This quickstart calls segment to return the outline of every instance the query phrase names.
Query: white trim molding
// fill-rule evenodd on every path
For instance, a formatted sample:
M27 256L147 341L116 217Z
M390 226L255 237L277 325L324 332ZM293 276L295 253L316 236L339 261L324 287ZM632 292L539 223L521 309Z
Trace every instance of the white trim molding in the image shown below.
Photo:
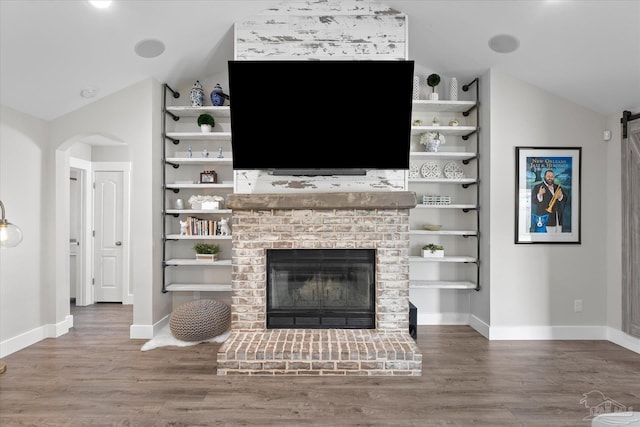
M134 324L130 326L130 339L150 339L154 337L169 321L170 315L167 315L159 321L152 325L136 325Z
M56 324L48 324L38 327L9 339L0 343L0 358L7 356L39 342L46 338L56 338L67 333L73 326L73 315L67 315L64 320Z

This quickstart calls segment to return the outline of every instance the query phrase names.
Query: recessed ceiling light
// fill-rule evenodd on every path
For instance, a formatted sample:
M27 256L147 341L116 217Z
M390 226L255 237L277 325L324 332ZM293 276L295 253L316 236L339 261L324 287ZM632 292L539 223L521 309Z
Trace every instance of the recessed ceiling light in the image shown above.
M100 9L104 9L109 7L111 5L112 1L113 0L88 0L90 4L96 8Z
M513 52L518 49L520 44L519 40L515 37L511 35L505 34L500 34L502 35L497 35L491 38L488 43L489 47L494 51L498 53L509 53Z
M84 98L92 98L96 96L98 91L97 89L92 87L90 87L83 89L81 92L81 96Z
M159 40L155 39L146 39L140 41L135 45L134 50L138 55L144 58L152 58L156 57L160 55L164 52L165 48L164 43Z

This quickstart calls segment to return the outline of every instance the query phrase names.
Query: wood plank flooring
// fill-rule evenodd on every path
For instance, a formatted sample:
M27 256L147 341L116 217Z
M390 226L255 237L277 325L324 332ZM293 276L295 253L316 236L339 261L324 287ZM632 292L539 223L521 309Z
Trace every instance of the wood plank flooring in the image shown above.
M217 376L215 356L220 344L207 343L189 347L169 347L140 352L145 340L129 340L129 326L132 322L132 307L115 304L98 304L88 307L71 307L75 325L69 333L56 339L48 339L6 357L7 371L0 376L0 426L31 426L350 426L590 426L589 409L580 403L584 393L596 390L625 406L640 410L640 355L606 341L488 341L468 326L419 326L417 342L423 354L423 376L416 377L272 377Z

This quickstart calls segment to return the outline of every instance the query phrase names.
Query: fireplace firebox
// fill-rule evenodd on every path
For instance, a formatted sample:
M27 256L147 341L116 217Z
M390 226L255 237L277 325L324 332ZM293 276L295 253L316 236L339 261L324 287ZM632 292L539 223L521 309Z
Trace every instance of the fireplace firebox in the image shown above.
M267 329L284 328L327 329L335 328L350 329L375 329L375 249L269 249L267 253Z

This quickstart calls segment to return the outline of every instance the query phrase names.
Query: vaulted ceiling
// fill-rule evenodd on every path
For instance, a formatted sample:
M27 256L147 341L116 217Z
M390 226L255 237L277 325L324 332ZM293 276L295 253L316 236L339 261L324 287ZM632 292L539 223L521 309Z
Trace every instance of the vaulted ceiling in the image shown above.
M227 59L233 59L233 24L283 2L279 1L147 0L115 0L109 9L99 10L80 0L0 0L0 100L2 104L43 119L51 120L149 77L171 83L194 80L205 74L224 73ZM436 72L444 76L454 76L463 82L494 68L604 115L616 115L640 105L640 1L501 0L439 1L421 0L389 0L382 3L407 15L409 24L409 58L416 61L418 73ZM519 49L512 53L496 53L488 47L489 38L500 34L510 34L520 39ZM143 39L157 39L163 41L167 49L157 58L143 58L135 54L134 46ZM87 87L96 88L96 97L87 100L79 95Z

